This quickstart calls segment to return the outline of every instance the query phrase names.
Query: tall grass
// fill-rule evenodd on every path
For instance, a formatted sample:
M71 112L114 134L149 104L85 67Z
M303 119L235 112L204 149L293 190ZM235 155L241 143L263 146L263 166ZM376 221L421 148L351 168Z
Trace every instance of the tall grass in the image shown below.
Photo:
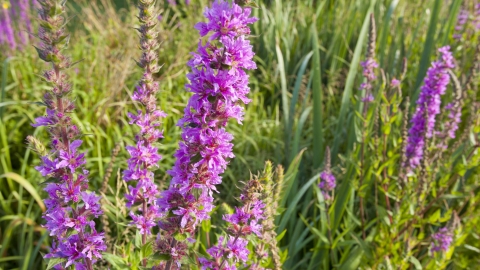
M258 69L251 74L252 101L247 107L244 125L232 127L236 155L224 176L219 202L234 202L238 183L262 168L266 159L286 166L285 185L281 206L282 211L275 221L283 253L284 269L420 269L425 268L474 269L479 262L480 242L476 229L480 224L479 187L478 112L473 109L479 93L469 89L460 130L465 134L451 144L443 164L430 164L428 172L434 183L430 192L431 204L422 205L408 188L400 185L399 173L403 122L409 111L404 97L410 96L413 111L415 97L438 47L451 43L456 58L463 64L455 73L468 75L473 64L478 35L472 35L460 45L450 37L462 1L334 0L300 0L296 1L264 0L254 12L260 20L252 29ZM100 189L114 144L132 145L133 131L126 122L126 113L134 106L129 97L139 72L132 59L138 56L137 39L132 29L135 23L133 3L126 1L120 10L108 0L93 3L84 0L76 2L76 13L70 51L75 60L82 60L70 73L78 99L75 119L84 133L90 172L92 189ZM40 255L48 250L49 240L41 220L43 191L40 175L32 168L38 163L24 143L26 136L33 133L43 140L45 131L29 126L34 117L43 113L43 108L33 103L40 100L45 87L38 75L44 68L31 49L10 58L1 57L0 150L0 269L44 269L46 265ZM165 135L160 150L164 158L155 176L157 182L166 187L169 179L166 172L174 162L171 154L176 149L180 131L175 125L189 97L184 88L187 59L197 43L194 23L202 20L200 11L209 2L204 0L172 7L160 1L162 16L160 35L163 42L159 54L164 65L159 74L162 90L158 99L168 115L164 122ZM105 212L109 218L114 253L126 257L130 256L128 248L117 248L131 243L135 236L128 228L122 194L125 187L117 172L126 167L126 153L121 151L114 166L106 195ZM378 27L377 56L385 77L379 79L374 105L370 106L365 119L358 115L363 105L358 100L361 77L358 64L364 58L369 26L369 16L373 13ZM464 221L455 243L456 249L442 260L430 260L427 253L430 230L451 218L455 211ZM327 146L332 149L333 170L339 180L334 202L329 204L316 186ZM388 88L388 79L403 77L401 94ZM359 207L360 196L365 202L366 225L362 226ZM201 235L213 234L214 230L204 224ZM366 147L366 160L361 159L361 143ZM422 216L420 224L409 224L417 216ZM407 60L408 68L402 76L403 59ZM212 220L212 226L222 212L219 208ZM106 258L114 266L116 258ZM406 227L408 234L398 235Z

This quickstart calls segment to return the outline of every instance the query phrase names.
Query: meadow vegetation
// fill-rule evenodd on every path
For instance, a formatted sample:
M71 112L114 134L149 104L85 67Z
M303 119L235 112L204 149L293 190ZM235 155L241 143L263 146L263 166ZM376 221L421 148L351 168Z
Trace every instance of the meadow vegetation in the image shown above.
M233 121L226 128L233 134L234 154L219 186L212 217L199 225L195 249L203 257L222 229L222 215L231 213L243 186L254 175L273 178L272 196L278 196L278 207L274 222L283 269L477 269L480 262L480 136L480 108L477 76L480 56L479 32L476 24L480 19L473 1L451 0L402 1L394 0L256 0L258 7L251 11L259 19L251 28L250 40L258 69L248 71L251 91L242 126ZM86 152L90 180L88 189L101 193L104 215L95 222L106 233L107 251L97 269L142 269L141 262L147 255L135 227L131 227L124 196L127 186L121 177L129 156L124 146L133 145L136 128L128 123L127 113L141 108L130 98L142 73L133 59L139 59L137 10L134 1L78 0L67 4L68 13L73 16L66 29L72 34L67 51L74 61L81 61L66 71L71 79L76 108L72 118L82 132L82 151ZM45 127L32 127L35 118L45 114L45 108L39 104L49 85L39 76L46 68L32 45L16 50L3 43L0 59L0 269L47 269L48 262L41 257L50 249L50 239L42 218L46 196L44 178L33 168L39 165L39 158L26 143L27 135L33 135L47 145L49 140ZM212 3L207 0L193 0L187 5L181 0L176 6L163 0L156 3L161 16L158 26L160 46L158 50L160 71L153 76L159 81L158 106L168 114L162 121L163 137L158 148L163 158L155 172L155 182L161 191L167 188L171 177L167 173L175 163L175 154L182 129L176 125L191 95L185 90L187 65L198 45L198 32L193 26L205 19L201 11ZM441 58L438 48L450 46L455 66L449 74L450 82L441 102L433 137L426 140L423 160L417 168L407 169L404 149L424 80L431 63ZM378 66L371 90L372 102L361 102L366 92L358 90L364 81L361 63L369 56L377 60ZM456 102L460 108L460 122L454 137L444 136L452 119L445 105ZM447 228L453 242L447 249L436 252L432 249L442 228ZM336 187L325 193L319 187L321 172L327 170L336 178ZM460 10L469 10L467 23L456 29ZM275 269L272 257L261 262L262 267ZM187 269L200 269L190 262ZM32 28L38 28L38 22L32 19ZM400 84L392 86L392 79L398 79ZM254 255L254 241L248 246ZM38 44L32 35L30 44Z

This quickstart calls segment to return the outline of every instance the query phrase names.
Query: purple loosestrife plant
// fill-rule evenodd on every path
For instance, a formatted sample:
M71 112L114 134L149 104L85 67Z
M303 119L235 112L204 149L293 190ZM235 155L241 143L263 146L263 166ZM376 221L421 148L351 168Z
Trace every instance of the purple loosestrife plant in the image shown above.
M322 192L322 193L326 200L330 200L332 199L329 193L335 189L336 185L336 179L334 175L329 171L331 170L325 170L320 173L320 180L321 180L318 186Z
M17 47L13 27L13 23L11 19L11 10L13 10L12 6L7 1L3 1L2 6L2 8L0 16L0 23L1 31L0 36L2 36L2 43L7 43L11 50L15 50Z
M162 157L158 153L158 149L155 145L159 139L163 138L163 133L159 128L161 120L167 115L156 107L156 94L159 90L159 84L153 78L153 74L158 73L160 68L157 63L158 57L156 51L159 46L157 39L158 34L155 30L158 15L155 11L155 0L140 0L138 5L139 13L138 18L141 24L137 30L140 32L140 46L142 53L140 60L137 64L144 70L143 76L133 94L132 99L143 105L144 111L140 110L135 113L129 113L130 124L136 125L140 128L139 133L135 135L136 145L126 147L130 155L128 162L128 168L124 171L123 179L128 182L136 182L135 186L128 185L129 192L126 196L127 206L131 210L130 215L133 220L132 224L136 226L142 236L142 243L146 243L147 236L151 234L151 228L155 226L156 222L159 217L159 213L156 202L159 192L154 182L154 175L153 171Z
M432 249L431 247L432 252L447 252L450 247L453 240L453 236L451 232L450 232L448 228L444 227L444 228L439 229L439 231L432 236L433 241L432 244Z
M106 249L103 233L98 233L95 229L95 222L91 219L102 214L99 203L100 197L93 192L87 192L88 184L88 172L85 168L85 154L77 151L83 142L78 139L82 134L72 122L70 115L75 109L74 103L69 96L71 92L71 85L68 81L68 77L63 71L72 65L70 59L61 52L68 44L69 36L65 31L65 7L66 1L41 0L39 12L40 27L37 35L41 41L40 46L37 50L40 58L53 67L44 73L44 79L52 85L52 89L44 95L44 103L47 108L47 115L35 119L34 127L46 126L51 136L53 148L49 154L42 156L41 165L35 168L43 175L48 178L48 183L45 189L49 196L45 201L47 209L43 216L47 222L43 227L47 228L53 238L52 248L45 258L57 258L64 259L56 265L56 269L65 269L72 265L79 269L93 270L93 265L101 256L100 252Z
M366 91L365 96L362 100L364 102L371 102L375 99L374 98L371 92L373 87L373 82L374 82L376 78L375 71L377 67L378 69L378 63L372 58L368 58L364 61L360 63L363 68L363 75L365 79L365 82L360 85L360 90L362 90Z
M182 140L179 144L179 148L175 154L176 160L174 166L169 172L172 177L169 189L163 192L158 203L162 210L168 216L158 224L164 232L163 237L171 238L171 247L175 248L177 240L171 237L175 235L186 233L193 236L197 225L204 220L209 219L209 214L213 208L213 191L217 191L216 186L221 183L222 179L220 175L225 171L229 159L234 157L232 150L233 146L232 141L233 137L225 128L230 118L236 119L240 124L243 119L244 110L240 103L247 103L251 101L246 97L249 92L247 70L257 68L252 59L254 54L247 37L250 32L248 25L253 23L258 19L250 17L251 9L241 7L234 3L230 5L227 1L218 0L213 3L212 7L205 10L204 15L210 21L198 23L195 27L202 37L212 33L204 46L200 40L198 46L198 50L188 64L192 71L187 76L191 83L185 86L193 95L190 99L184 111L184 115L178 124L182 129Z
M212 269L216 270L227 269L236 269L237 264L244 265L248 263L249 250L246 248L249 242L246 238L253 234L260 238L263 234L262 220L264 219L264 211L265 205L260 198L261 195L262 185L257 177L249 181L245 186L240 197L242 207L236 207L235 212L229 215L224 215L223 220L230 224L227 229L228 237L220 236L217 244L206 250L212 259L200 258L199 260L203 269ZM255 269L259 269L255 264Z
M424 137L431 138L434 130L436 117L440 112L441 97L446 91L450 78L448 71L454 67L454 61L448 45L439 49L441 57L438 61L433 62L431 67L429 68L417 102L417 109L411 120L412 125L409 130L406 149L405 153L406 157L404 166L407 166L407 171L412 170L418 166L423 156L423 150L425 146Z
M455 27L455 34L454 32L453 38L459 40L462 38L464 30L464 27L468 20L469 14L468 10L464 9L462 9L459 13L457 19L457 23Z

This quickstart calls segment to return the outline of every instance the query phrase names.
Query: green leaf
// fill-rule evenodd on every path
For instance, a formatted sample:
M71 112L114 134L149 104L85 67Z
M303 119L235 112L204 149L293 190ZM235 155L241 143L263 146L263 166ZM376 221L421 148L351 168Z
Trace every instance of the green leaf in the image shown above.
M173 236L177 241L181 242L186 240L188 235L185 233L176 232Z
M142 258L146 258L153 254L153 241L150 241L141 247L141 256Z
M169 254L162 254L156 253L149 257L149 260L158 261L167 261L171 259L171 255Z
M346 136L343 131L345 127L345 122L348 110L351 108L351 104L352 92L359 65L362 52L367 39L369 26L370 22L370 15L372 11L375 4L376 0L372 0L369 10L365 16L358 40L357 41L347 77L345 86L342 97L340 111L338 117L337 116L338 121L335 133L335 137L332 150L332 159L333 163L336 160L340 145Z
M276 236L277 243L278 242L280 242L284 237L287 231L286 229L282 231L283 232Z
M126 264L125 263L123 258L113 254L104 252L106 253L102 253L102 257L113 266L114 269L119 270L127 270L132 269Z
M135 241L134 243L137 248L141 248L142 244L142 236L138 230L137 229L135 237Z
M349 270L358 269L358 267L361 262L364 252L361 248L357 247L350 253L351 254L345 253L348 254L348 259L337 269L342 270Z
M441 209L439 209L435 211L429 218L429 223L434 223L438 222L439 218L440 220L441 214Z
M27 180L21 176L17 174L12 172L9 172L2 175L0 175L0 179L7 178L13 179L15 181L28 191L30 194L35 200L44 213L44 210L45 212L46 208L41 198L34 187Z
M321 71L320 50L318 42L318 35L316 25L316 21L315 19L312 25L312 45L314 54L312 64L312 72L313 80L312 84L313 102L313 159L313 163L314 169L319 168L322 163L323 157L323 140L324 142L323 133L323 96L321 80Z
M52 258L48 260L48 264L46 270L47 270L51 269L57 265L66 261L68 260L65 258Z
M412 256L410 256L408 260L414 265L416 270L422 270L423 268L419 260L416 258Z

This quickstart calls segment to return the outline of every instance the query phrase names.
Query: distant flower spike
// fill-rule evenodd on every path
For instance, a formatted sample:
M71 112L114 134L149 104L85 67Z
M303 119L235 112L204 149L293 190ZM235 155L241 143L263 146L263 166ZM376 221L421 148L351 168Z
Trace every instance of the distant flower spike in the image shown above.
M435 252L441 252L439 251L447 252L450 247L453 240L453 236L451 232L450 232L448 228L445 227L440 229L437 233L435 233L432 237L434 241L432 244L432 251Z
M436 116L440 113L441 97L445 92L450 80L448 70L454 68L454 61L448 45L439 49L442 58L437 61L433 62L426 75L424 84L421 88L421 92L417 102L417 109L411 120L412 125L409 131L407 144L405 153L406 157L403 166L407 167L407 171L412 170L419 165L423 155L425 144L424 136L431 139L434 129L436 120ZM427 117L425 120L425 114Z

